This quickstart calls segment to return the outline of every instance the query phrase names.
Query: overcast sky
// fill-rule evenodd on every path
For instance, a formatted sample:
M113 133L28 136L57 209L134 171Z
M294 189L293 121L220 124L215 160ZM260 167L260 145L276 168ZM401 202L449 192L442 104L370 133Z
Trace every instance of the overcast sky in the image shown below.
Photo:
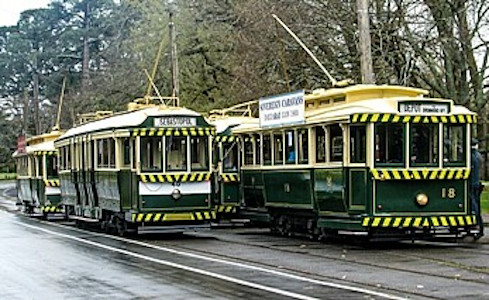
M51 0L0 0L0 26L5 26L16 25L22 11L30 9L41 8L47 7Z

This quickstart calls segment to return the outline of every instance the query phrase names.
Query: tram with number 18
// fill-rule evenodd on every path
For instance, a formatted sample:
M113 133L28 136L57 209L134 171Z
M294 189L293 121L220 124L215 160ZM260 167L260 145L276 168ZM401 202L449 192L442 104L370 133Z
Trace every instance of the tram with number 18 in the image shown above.
M105 112L86 116L82 123L69 130L55 141L55 145L60 157L60 169L61 195L64 206L69 218L83 224L90 222L98 223L105 229L122 235L128 232L148 233L153 232L175 232L210 227L210 221L216 218L211 201L211 138L216 130L199 114L191 110L178 106L178 97L159 98L146 96L129 104L127 111L119 113ZM155 100L160 104L151 104Z
M339 88L321 89L307 93L303 91L259 99L260 122L258 126L232 130L240 139L242 201L244 206L261 204L268 214L272 231L285 235L300 233L315 237L342 234L359 235L374 239L378 237L425 238L444 236L462 237L468 235L476 220L471 211L469 195L471 124L476 123L476 114L448 99L428 98L428 91L422 89L387 85L353 85Z

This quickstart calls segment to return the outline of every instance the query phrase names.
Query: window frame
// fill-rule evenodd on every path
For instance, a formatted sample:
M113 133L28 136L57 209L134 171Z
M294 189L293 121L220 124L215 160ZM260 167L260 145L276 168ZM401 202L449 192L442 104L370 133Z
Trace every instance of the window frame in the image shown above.
M406 135L407 131L406 124L402 123L375 123L374 126L373 139L374 139L373 143L373 147L374 151L373 150L374 166L377 167L396 167L405 168L406 166L406 159L407 155L406 150ZM377 143L376 139L377 133L379 126L393 126L391 125L402 126L402 157L401 162L397 163L381 162L377 162L375 157L376 153L376 147Z
M408 164L409 168L418 168L422 167L433 168L439 167L440 164L441 152L439 148L440 134L440 129L438 124L436 123L430 123L426 124L420 123L413 123L411 124L410 124L408 132L409 136L409 146L408 144L409 152L408 157L407 157L409 165ZM417 162L417 163L412 161L411 158L413 154L413 145L414 147L413 138L413 128L418 125L425 126L430 126L435 128L438 132L437 138L436 140L437 154L436 152L437 156L436 162Z
M467 129L467 124L461 124L457 123L455 124L451 124L445 123L444 125L443 123L442 134L442 140L443 146L441 150L441 152L442 168L449 167L467 167L468 165L468 157L466 156L470 155L470 151L468 150L467 139L468 134ZM463 161L459 162L448 162L450 161L445 162L445 144L444 146L445 140L445 129L448 129L448 127L456 127L458 126L462 127L462 137L461 139L463 143L462 146L463 151L462 155Z

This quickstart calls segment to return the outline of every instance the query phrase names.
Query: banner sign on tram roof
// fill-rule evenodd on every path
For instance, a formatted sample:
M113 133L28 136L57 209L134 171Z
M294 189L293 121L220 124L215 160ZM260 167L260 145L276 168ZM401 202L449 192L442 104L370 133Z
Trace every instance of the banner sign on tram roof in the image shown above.
M305 119L304 114L305 109L304 90L298 91L259 99L259 109L260 127L272 127L291 124L299 124L304 123Z

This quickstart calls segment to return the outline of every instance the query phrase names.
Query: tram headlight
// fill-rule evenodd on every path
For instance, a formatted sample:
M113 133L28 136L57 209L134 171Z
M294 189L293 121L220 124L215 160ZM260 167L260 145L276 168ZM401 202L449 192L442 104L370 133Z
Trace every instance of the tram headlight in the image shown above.
M416 201L418 205L423 206L427 205L429 200L427 195L423 193L420 193L416 195Z
M174 189L171 195L173 196L171 197L175 200L179 200L181 197L181 191L178 189Z

